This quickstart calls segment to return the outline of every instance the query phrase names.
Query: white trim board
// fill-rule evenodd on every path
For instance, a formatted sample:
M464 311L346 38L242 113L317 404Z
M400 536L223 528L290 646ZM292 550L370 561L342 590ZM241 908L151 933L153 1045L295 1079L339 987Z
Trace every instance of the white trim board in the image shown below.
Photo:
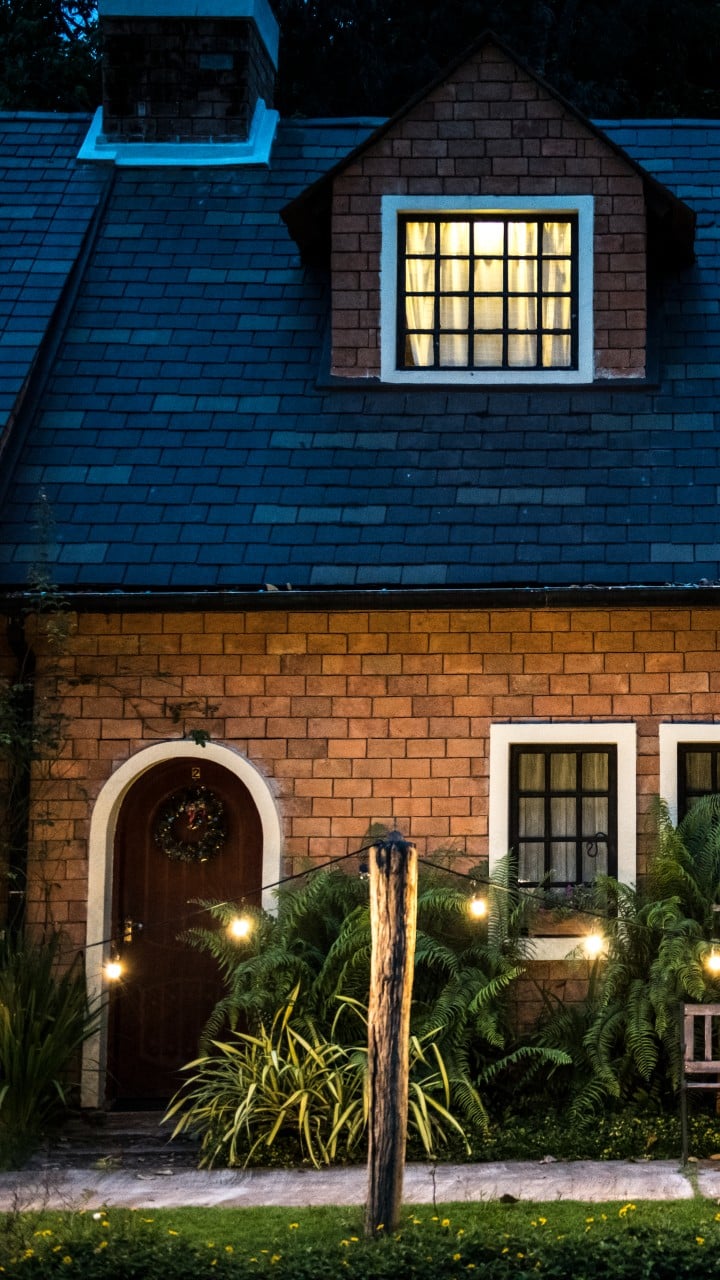
M201 167L235 165L269 166L271 150L279 118L278 111L268 109L262 99L257 100L248 139L229 142L126 142L115 139L107 141L102 133L103 117L102 108L98 108L78 154L78 160L109 163L122 167Z
M489 851L489 867L491 875L497 862L507 855L509 840L510 748L515 745L615 745L617 750L617 843L618 881L633 885L636 877L636 758L637 732L635 723L576 722L543 722L491 724L490 729ZM537 939L533 946L533 958L540 960L563 959L583 941L580 937Z
M381 261L380 266L381 330L381 381L400 384L528 385L581 384L592 383L594 374L593 333L593 291L594 197L578 195L517 198L480 196L398 196L386 195L381 198ZM578 214L578 368L570 370L556 369L540 370L400 369L396 368L397 322L397 223L399 213L481 213L493 211L499 213L536 213L540 212Z

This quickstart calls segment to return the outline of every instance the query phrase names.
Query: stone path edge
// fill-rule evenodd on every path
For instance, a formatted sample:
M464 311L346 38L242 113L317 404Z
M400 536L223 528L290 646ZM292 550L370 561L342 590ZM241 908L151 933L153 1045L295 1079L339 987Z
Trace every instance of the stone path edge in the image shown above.
M49 1168L0 1173L0 1211L54 1209L214 1207L243 1207L274 1206L296 1208L327 1205L356 1206L365 1202L367 1174L363 1166L325 1170L204 1170L63 1168ZM720 1169L696 1163L683 1169L678 1161L645 1162L521 1162L451 1165L412 1164L405 1167L404 1200L409 1204L492 1201L505 1198L531 1202L561 1200L589 1203L644 1200L673 1201L702 1197L720 1199Z

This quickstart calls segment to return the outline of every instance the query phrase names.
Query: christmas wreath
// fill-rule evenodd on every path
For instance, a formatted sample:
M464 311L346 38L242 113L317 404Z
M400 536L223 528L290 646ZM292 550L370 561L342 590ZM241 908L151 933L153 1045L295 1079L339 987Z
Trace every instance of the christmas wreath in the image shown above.
M222 801L206 787L201 786L174 792L159 811L154 828L155 843L171 860L190 863L207 861L222 850L226 837L225 811Z

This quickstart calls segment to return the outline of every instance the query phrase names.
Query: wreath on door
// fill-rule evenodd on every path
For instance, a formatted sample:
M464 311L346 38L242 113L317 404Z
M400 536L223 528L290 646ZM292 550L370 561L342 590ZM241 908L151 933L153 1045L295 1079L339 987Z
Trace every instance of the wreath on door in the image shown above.
M205 786L184 789L173 793L159 811L153 831L155 843L171 860L189 863L202 863L217 855L223 848L227 836L224 806L220 798Z

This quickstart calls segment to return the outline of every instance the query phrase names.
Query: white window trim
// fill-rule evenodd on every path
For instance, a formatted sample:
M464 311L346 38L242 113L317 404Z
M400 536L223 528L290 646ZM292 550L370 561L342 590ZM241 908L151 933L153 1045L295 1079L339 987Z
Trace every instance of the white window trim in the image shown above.
M666 801L673 825L678 823L678 746L682 743L711 743L720 744L720 723L709 723L688 722L684 723L659 724L659 749L660 795Z
M593 219L594 198L590 196L559 196L514 198L485 196L463 197L435 196L386 196L381 198L381 381L406 384L458 384L481 383L485 385L560 384L591 383L593 379ZM397 334L397 295L398 213L433 212L447 213L484 212L569 213L578 216L578 368L570 370L555 369L539 370L416 369L404 370L396 368Z
M634 885L636 876L636 748L637 732L635 723L532 722L494 724L490 726L489 849L489 868L491 876L498 862L507 855L509 843L510 762L511 747L518 745L611 745L617 748L617 877L620 882ZM540 960L563 959L583 941L581 937L536 938L533 945L533 958Z

